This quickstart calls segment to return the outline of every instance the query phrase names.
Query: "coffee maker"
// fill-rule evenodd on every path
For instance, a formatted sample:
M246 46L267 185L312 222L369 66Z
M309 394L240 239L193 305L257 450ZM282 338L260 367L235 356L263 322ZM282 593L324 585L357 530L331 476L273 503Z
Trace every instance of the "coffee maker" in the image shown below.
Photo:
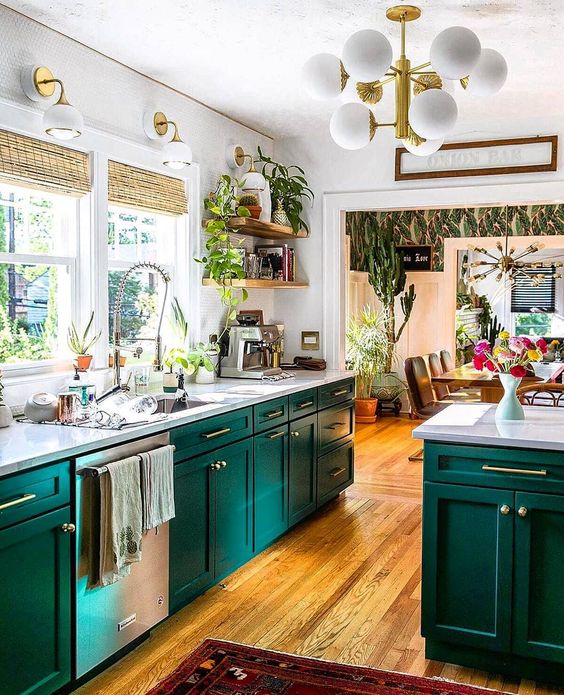
M230 327L228 343L225 354L221 359L220 376L225 377L260 379L281 374L280 361L280 334L276 325L235 325Z

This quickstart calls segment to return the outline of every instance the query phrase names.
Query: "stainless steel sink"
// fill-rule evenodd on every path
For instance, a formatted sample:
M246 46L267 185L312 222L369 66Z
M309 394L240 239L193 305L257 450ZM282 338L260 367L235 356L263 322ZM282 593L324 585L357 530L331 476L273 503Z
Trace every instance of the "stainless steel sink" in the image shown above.
M160 413L169 414L176 413L205 406L210 404L210 402L197 399L185 398L177 399L175 394L168 394L164 393L154 396L157 400L158 405L156 413Z

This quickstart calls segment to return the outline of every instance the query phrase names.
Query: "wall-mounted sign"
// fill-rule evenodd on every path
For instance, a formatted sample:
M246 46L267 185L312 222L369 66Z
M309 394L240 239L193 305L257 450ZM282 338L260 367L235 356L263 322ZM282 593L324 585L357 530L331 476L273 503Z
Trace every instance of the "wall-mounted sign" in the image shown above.
M409 271L432 271L433 255L433 245L396 245L396 250L400 253L403 262L404 270Z
M395 160L395 181L420 179L512 174L557 171L557 161L558 135L544 136L445 144L434 154L424 157L413 155L404 148L397 148Z

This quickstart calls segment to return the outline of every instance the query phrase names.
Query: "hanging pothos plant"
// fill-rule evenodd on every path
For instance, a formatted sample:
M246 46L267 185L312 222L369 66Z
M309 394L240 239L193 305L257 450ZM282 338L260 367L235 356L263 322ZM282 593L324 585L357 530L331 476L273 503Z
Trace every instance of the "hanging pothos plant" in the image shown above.
M218 291L222 305L227 309L225 324L220 336L228 329L230 321L236 318L236 307L249 297L246 289L233 287L232 280L245 279L244 256L241 252L242 239L235 244L230 235L234 230L229 227L229 220L234 217L250 217L250 212L246 207L239 205L239 198L236 194L236 189L242 186L241 182L227 175L221 175L215 191L211 193L204 200L205 210L211 214L212 218L206 221L206 254L201 258L195 258L196 261L202 263L210 278L218 284Z

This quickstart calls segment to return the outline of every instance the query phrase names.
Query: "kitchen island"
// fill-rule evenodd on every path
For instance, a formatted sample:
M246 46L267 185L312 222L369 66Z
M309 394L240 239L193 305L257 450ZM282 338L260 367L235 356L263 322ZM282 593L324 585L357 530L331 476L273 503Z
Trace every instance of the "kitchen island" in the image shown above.
M422 634L425 638L427 658L543 681L564 682L564 409L548 407L525 407L525 421L495 423L495 406L487 404L452 405L414 430L413 436L424 441L422 608Z

